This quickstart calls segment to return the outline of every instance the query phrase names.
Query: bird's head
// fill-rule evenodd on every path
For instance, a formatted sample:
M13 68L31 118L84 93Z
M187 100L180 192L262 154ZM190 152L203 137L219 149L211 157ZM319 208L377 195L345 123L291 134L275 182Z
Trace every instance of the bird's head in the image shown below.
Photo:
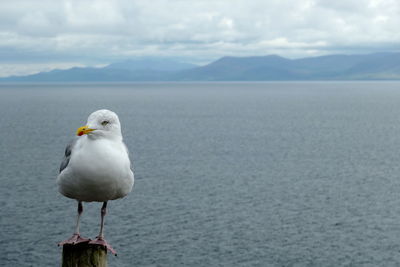
M87 125L78 128L76 134L79 136L86 135L93 137L99 137L120 138L122 137L120 124L119 119L116 113L112 112L113 111L102 109L104 110L99 110L92 113L88 118Z

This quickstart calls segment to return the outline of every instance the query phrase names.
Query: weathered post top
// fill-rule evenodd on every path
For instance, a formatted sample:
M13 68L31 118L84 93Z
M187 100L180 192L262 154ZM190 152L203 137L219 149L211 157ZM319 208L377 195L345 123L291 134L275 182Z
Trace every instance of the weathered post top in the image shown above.
M68 244L63 245L62 260L62 267L107 267L107 248L101 245L90 244L86 242L74 245Z

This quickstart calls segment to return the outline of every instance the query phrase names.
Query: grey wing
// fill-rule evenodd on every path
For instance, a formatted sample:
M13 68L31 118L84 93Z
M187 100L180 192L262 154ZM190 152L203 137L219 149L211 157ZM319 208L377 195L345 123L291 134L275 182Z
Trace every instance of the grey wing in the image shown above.
M79 138L75 138L68 144L65 150L65 154L60 166L59 172L61 173L68 165L70 160L71 155L73 148L76 143L78 139Z

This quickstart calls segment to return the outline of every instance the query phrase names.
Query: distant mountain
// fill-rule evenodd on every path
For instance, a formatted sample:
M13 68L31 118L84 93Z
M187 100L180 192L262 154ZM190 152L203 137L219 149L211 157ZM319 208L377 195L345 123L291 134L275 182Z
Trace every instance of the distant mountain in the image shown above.
M187 69L193 68L198 66L193 64L180 62L168 59L146 58L140 59L132 59L120 62L113 63L101 68L85 67L87 68L77 67L65 70L55 70L47 72L43 72L36 74L24 76L13 76L4 78L0 78L0 82L82 82L106 82L129 81L153 81L168 80L170 74Z
M259 57L225 57L205 66L191 69L175 74L174 79L179 80L236 81L256 81L279 80L363 80L400 79L400 53L377 53L366 55L334 55L306 58L291 60L275 55Z
M255 57L224 57L204 66L199 67L191 64L162 59L150 59L130 60L114 63L102 68L74 68L66 70L57 70L19 77L9 77L0 79L4 82L14 82L18 81L33 82L68 82L91 81L95 82L114 81L247 81L302 80L400 80L400 53L376 53L365 55L333 55L295 59L288 59L274 55Z
M167 59L147 58L140 59L132 59L120 62L113 63L105 67L107 69L118 69L134 71L159 71L172 72L184 70L192 68L197 67L197 65Z
M25 76L1 78L0 81L9 82L108 82L131 81L153 81L164 80L168 78L168 73L160 71L147 71L143 70L133 71L122 69L107 69L106 67L102 68L79 68L77 67L66 70L56 70Z
M203 67L199 67L180 72L175 75L173 79L180 80L191 80L214 81L229 80L227 81L235 80L239 81L254 80L285 80L290 78L290 74L287 70L292 61L279 56L271 55L272 56L252 57L224 57Z

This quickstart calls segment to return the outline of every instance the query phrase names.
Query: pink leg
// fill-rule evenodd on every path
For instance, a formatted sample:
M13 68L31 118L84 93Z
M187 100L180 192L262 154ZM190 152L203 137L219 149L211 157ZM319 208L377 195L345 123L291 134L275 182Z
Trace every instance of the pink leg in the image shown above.
M104 226L104 218L106 214L107 202L104 202L102 207L101 210L101 223L99 235L97 236L95 240L89 242L89 244L92 244L101 245L107 248L111 252L115 255L117 255L115 250L111 247L111 245L107 243L107 242L104 238L103 230Z
M91 239L82 238L80 235L79 231L79 227L80 217L83 211L83 206L81 201L79 201L78 204L78 214L77 218L75 231L71 238L68 239L59 243L58 246L61 246L67 244L73 245L85 242L89 242L90 240Z

